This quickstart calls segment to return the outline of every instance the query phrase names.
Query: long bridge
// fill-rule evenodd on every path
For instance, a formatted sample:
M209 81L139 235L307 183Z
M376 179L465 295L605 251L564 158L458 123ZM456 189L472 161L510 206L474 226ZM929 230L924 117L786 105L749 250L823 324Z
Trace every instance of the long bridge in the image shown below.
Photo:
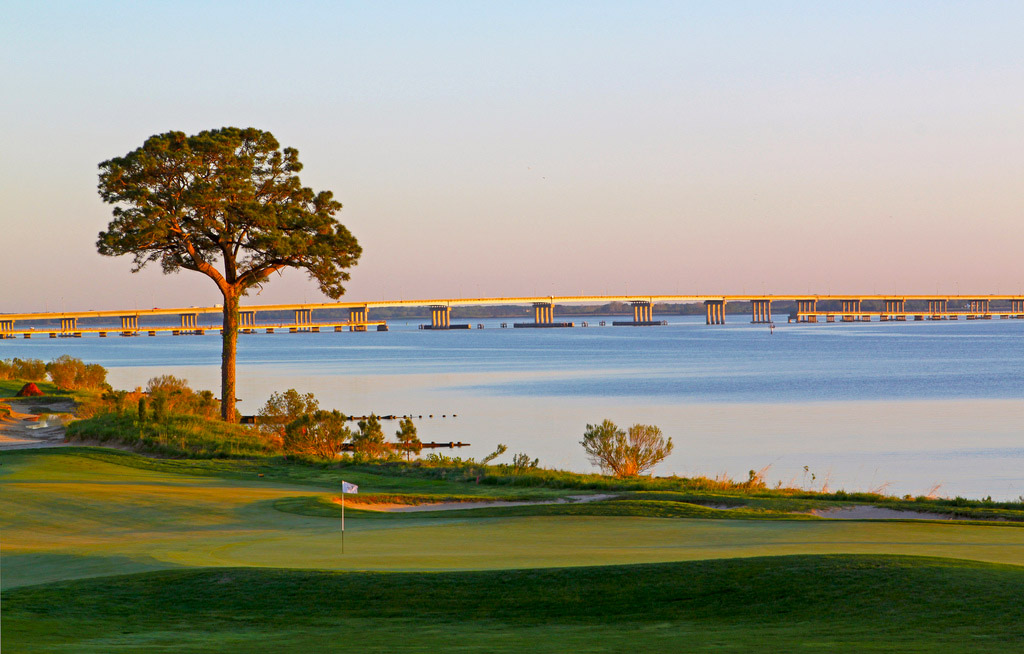
M365 331L369 328L387 331L386 321L368 319L371 309L399 307L425 307L431 310L431 323L421 328L438 330L466 328L471 325L452 325L451 308L465 306L531 305L533 309L533 320L512 326L540 328L572 327L575 323L557 321L554 313L555 305L623 303L633 306L633 319L612 324L641 326L665 324L654 318L653 308L656 304L703 303L707 325L725 325L727 303L750 303L751 323L773 325L772 302L794 302L796 307L787 320L800 323L978 319L1005 318L1024 319L1024 295L807 295L603 295L467 298L253 305L241 307L239 314L239 330L244 333L285 331L292 332L317 332L323 329ZM37 336L62 337L80 337L84 334L135 336L144 333L201 334L220 327L199 325L198 315L223 313L220 305L204 307L156 308L141 310L99 310L0 314L0 339ZM294 323L257 323L257 313L293 312ZM313 311L328 310L348 310L348 320L313 322ZM82 327L78 321L89 319L119 319L120 327ZM142 325L140 318L178 316L177 325ZM25 327L18 322L45 323ZM867 311L865 303L872 303L877 307ZM918 307L910 311L907 303L915 303ZM926 302L927 310L920 308Z

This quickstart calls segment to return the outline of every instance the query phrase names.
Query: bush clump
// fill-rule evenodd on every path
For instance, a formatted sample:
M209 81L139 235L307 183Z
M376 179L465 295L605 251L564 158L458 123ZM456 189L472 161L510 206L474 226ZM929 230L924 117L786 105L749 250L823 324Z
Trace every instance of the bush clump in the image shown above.
M80 359L65 354L45 364L45 370L54 384L61 390L69 391L99 389L105 387L107 371L104 367L98 364L86 364Z
M190 388L187 381L170 375L162 375L151 379L147 384L146 391L153 409L155 419L159 420L170 414L182 414L213 418L217 416L220 408L218 402L210 390L195 391Z
M17 358L5 360L0 360L0 379L10 380L15 379L34 382L45 381L47 374L47 366L42 360L36 359L29 359L25 360Z

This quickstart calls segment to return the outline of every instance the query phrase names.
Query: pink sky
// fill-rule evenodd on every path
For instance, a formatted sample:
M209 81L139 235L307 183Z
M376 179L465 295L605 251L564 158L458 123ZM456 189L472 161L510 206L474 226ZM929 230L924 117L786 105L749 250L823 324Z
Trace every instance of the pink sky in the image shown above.
M333 190L346 207L339 216L365 247L345 299L635 293L926 293L1024 293L1024 54L1018 30L1024 10L1018 3L859 3L852 5L730 3L542 4L500 8L441 3L433 7L300 4L298 12L268 7L245 12L184 2L171 9L112 2L59 10L16 1L0 31L3 135L0 180L2 312L196 305L218 302L214 286L199 274L129 273L130 260L100 258L93 243L111 216L95 192L97 163L137 148L148 135L176 128L190 133L222 125L259 126L301 152L304 184ZM273 281L251 303L317 301L322 297L300 272Z

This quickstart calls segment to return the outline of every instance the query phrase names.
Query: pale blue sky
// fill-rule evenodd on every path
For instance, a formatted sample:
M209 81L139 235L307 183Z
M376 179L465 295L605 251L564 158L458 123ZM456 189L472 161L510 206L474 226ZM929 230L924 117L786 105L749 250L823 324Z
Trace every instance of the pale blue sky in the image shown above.
M331 189L346 206L340 216L366 250L349 286L349 298L599 293L880 292L1022 292L1024 282L1024 2L517 2L321 2L6 2L0 22L0 223L4 248L0 311L184 305L217 302L213 284L198 274L129 274L130 261L99 257L93 243L111 215L95 193L97 163L139 146L148 135L174 129L192 132L226 125L261 127L300 151L307 186ZM312 301L321 297L301 274L289 272L249 302Z

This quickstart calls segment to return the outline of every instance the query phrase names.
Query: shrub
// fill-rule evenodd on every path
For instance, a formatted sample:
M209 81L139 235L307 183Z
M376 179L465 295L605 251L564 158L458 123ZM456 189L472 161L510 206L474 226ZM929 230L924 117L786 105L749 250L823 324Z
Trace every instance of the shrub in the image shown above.
M166 395L158 394L152 397L152 415L154 420L158 422L164 421L167 417L167 407L168 403Z
M537 468L539 464L539 458L535 458L531 460L529 456L525 453L519 453L513 456L512 465L513 473L517 475L524 473L527 469Z
M16 379L33 382L45 381L47 372L46 365L42 360L34 359L23 360L18 358L14 358L9 360L0 361L0 379Z
M257 415L257 421L260 431L272 440L283 444L287 425L304 415L314 413L319 410L319 403L312 393L301 394L293 388L282 393L276 392L272 394L264 406L259 411Z
M72 390L95 389L103 388L106 384L107 370L98 364L85 364L82 360L66 355L62 355L44 366L52 382L61 390Z
M218 414L219 406L211 391L193 391L188 385L187 380L177 378L171 375L163 375L150 379L147 385L147 392L153 405L154 418L158 420L163 419L155 415L157 410L157 403L161 404L161 410L164 417L169 413L194 415L211 418Z
M338 456L344 442L352 438L352 434L346 424L346 417L338 411L319 411L305 414L286 425L283 442L285 450L291 454L304 455L332 459Z
M673 448L672 438L665 439L657 426L635 424L626 433L606 418L600 425L588 425L581 443L592 463L620 478L638 476L666 458Z

